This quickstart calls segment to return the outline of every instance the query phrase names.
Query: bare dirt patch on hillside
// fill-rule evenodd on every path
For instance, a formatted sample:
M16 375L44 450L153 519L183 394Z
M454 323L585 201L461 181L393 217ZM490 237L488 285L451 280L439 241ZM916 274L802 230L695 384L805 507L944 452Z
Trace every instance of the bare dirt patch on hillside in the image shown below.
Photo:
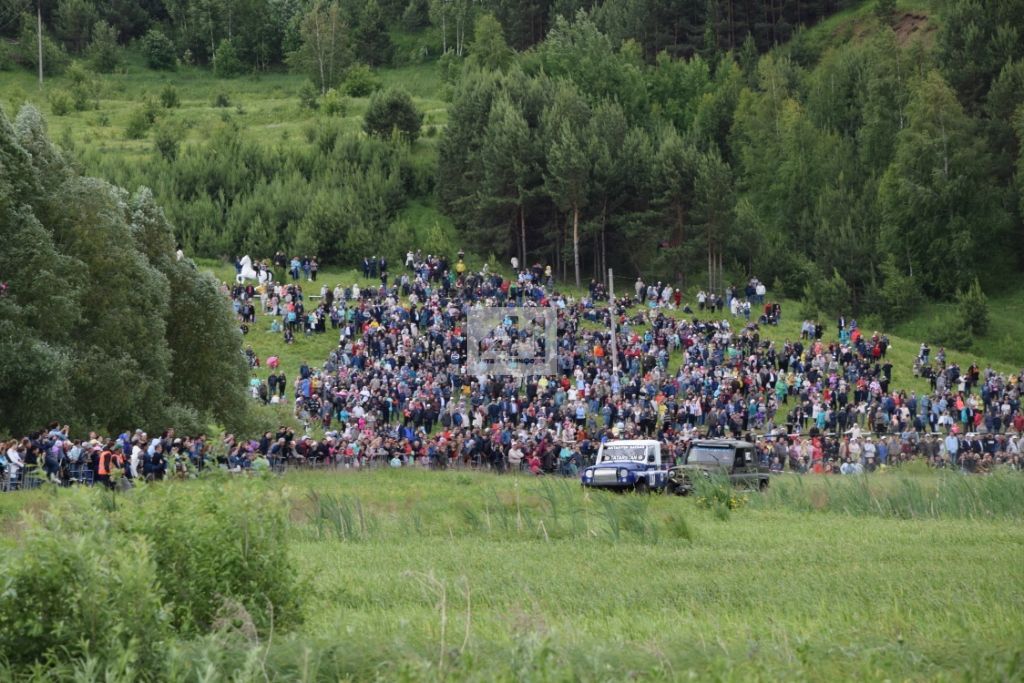
M928 38L936 29L935 25L930 22L928 16L922 14L910 13L909 12L900 14L894 23L893 29L897 37L897 41L899 45L904 46L908 45L911 41L923 38Z

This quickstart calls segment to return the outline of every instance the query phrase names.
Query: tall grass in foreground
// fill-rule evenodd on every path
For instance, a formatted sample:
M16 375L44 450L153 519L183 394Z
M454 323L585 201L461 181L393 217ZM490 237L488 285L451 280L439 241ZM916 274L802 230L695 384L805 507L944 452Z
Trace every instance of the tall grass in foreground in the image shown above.
M774 479L766 494L752 497L753 504L760 508L781 508L806 512L832 512L858 516L869 515L907 519L957 518L962 519L1024 519L1024 476L1014 472L999 472L989 475L969 475L953 472L941 471L932 476L911 476L899 473L854 476L810 478L785 476Z
M311 505L307 515L313 529L316 540L325 540L329 539L347 541L367 540L375 535L378 527L377 517L366 512L359 498L339 496L329 493L320 493L314 490L309 495Z
M665 537L692 541L692 529L679 510L667 515L654 513L649 496L622 495L601 491L582 491L574 480L544 478L539 480L525 479L522 488L516 480L511 493L493 490L476 500L471 499L461 506L460 532L496 538L538 539L548 542L561 539L584 540L598 539L616 543L628 540L651 544L657 543ZM454 534L457 530L450 526L450 532Z
M495 479L486 475L476 476L459 475L450 481L465 489L464 494L441 501L433 498L403 506L401 510L382 510L376 495L366 491L367 498L313 489L299 502L299 530L303 537L316 541L332 540L354 542L429 536L455 538L467 537L508 540L594 540L615 543L631 541L654 545L663 539L693 540L693 529L679 508L666 513L663 507L653 505L651 496L618 495L601 491L582 491L575 481L550 478Z

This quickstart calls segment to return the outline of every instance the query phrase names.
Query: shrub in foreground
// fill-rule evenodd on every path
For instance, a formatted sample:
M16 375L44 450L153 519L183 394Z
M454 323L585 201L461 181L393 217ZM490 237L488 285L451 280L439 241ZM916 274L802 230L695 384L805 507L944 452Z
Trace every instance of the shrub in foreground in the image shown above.
M127 680L165 678L167 649L176 639L183 641L213 633L237 632L250 640L297 624L300 618L298 574L288 555L286 508L282 499L259 481L225 481L221 475L182 486L166 484L117 493L96 489L71 494L56 504L43 523L33 523L18 550L0 557L0 678L41 666L56 671L64 667L126 672Z
M16 667L52 659L74 659L89 656L103 662L129 658L140 671L152 671L158 668L162 646L169 633L169 615L161 603L158 573L145 541L127 538L117 533L95 514L89 530L71 530L60 523L31 529L20 548L0 562L0 650L9 664Z
M194 482L185 490L177 486L152 487L134 496L134 505L122 507L120 520L129 533L146 539L152 548L154 562L159 569L161 592L170 610L173 624L181 633L201 633L211 630L225 605L240 605L247 611L258 631L268 631L272 624L277 629L297 623L300 617L297 572L287 553L287 517L283 501L260 482L226 482L218 475L211 480Z

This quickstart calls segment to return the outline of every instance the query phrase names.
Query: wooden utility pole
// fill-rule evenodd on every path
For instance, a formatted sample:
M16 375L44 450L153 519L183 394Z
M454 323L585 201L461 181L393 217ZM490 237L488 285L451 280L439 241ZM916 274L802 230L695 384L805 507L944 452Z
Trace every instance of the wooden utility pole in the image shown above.
M613 269L609 267L608 272L609 302L609 311L611 334L610 350L612 357L612 363L613 373L617 373L619 369L617 351L616 326L614 286Z
M37 35L38 57L38 75L40 88L43 86L43 42L41 12L41 0L37 0Z

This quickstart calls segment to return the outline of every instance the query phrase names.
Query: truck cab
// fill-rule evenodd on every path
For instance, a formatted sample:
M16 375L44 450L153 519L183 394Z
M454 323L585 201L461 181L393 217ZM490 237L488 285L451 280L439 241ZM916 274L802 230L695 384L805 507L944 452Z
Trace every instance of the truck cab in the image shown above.
M656 440L622 440L604 442L600 447L594 464L584 469L580 480L584 487L624 491L646 492L664 487L667 481L667 473L662 464L662 444Z
M669 469L665 492L686 495L692 491L694 478L698 476L726 476L733 484L746 488L762 490L767 487L770 475L768 467L761 464L757 455L755 445L749 442L731 439L706 439L692 441L684 457L683 464Z

